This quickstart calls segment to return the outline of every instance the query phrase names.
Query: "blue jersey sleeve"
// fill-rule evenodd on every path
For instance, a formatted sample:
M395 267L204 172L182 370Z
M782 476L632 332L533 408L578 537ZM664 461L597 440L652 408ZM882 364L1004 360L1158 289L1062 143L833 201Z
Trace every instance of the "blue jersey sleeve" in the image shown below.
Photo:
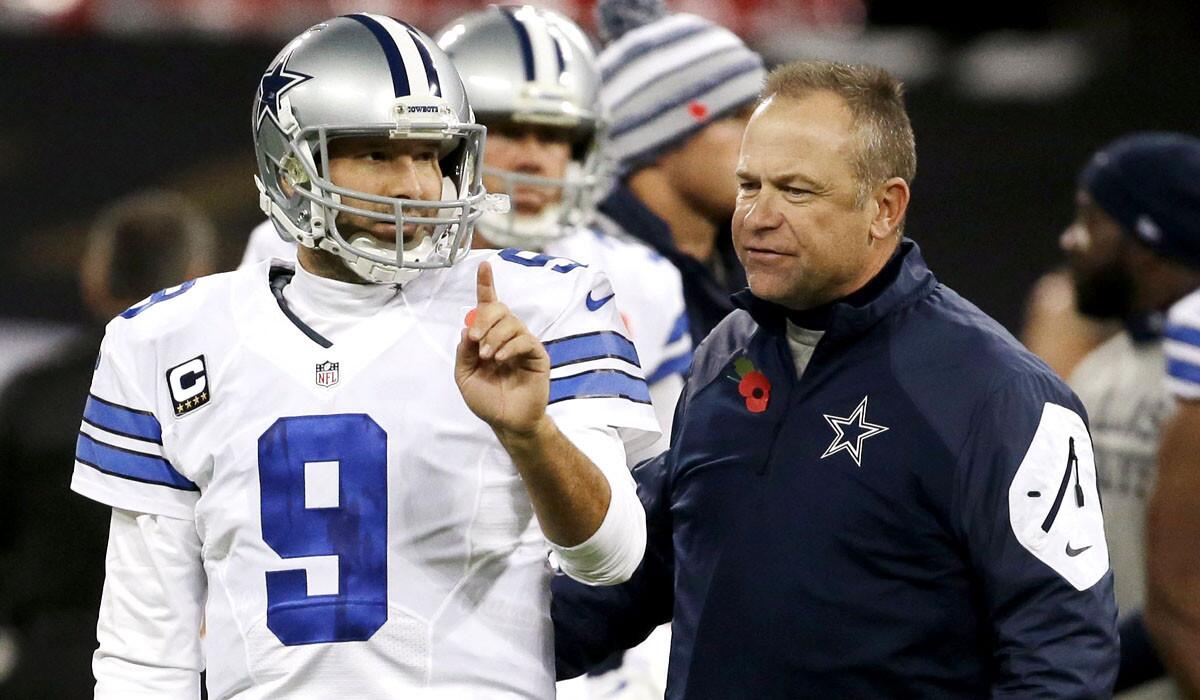
M994 698L1109 698L1118 666L1119 650L1112 572L1109 567L1092 447L1081 403L1061 382L1047 374L1031 373L1009 379L976 409L971 431L961 454L956 486L956 516L958 529L981 588L981 601L993 626Z

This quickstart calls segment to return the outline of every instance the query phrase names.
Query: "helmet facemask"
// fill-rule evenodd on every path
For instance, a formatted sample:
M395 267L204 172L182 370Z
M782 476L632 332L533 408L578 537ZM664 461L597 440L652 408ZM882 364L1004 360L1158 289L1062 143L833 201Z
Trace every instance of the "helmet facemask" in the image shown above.
M285 158L275 164L281 186L279 191L288 195L285 210L299 213L294 219L269 212L278 227L281 223L302 246L323 249L341 257L348 267L365 280L378 283L403 283L416 277L422 269L449 267L470 249L473 226L487 208L503 209L496 197L487 195L482 186L480 170L473 156L483 148L485 129L477 124L443 125L433 129L423 125L400 132L392 125L374 130L364 129L331 131L321 127L299 130L288 144ZM444 143L441 159L443 177L440 199L430 200L389 197L351 189L333 183L322 164L329 163L329 144L332 139L355 136L384 136ZM417 237L397 246L362 233L344 236L336 221L340 212L395 226L397 242L404 242L405 225L418 225ZM347 198L380 206L384 211L347 204Z
M511 197L518 188L539 188L550 196L537 213L523 214L513 205L506 214L486 213L478 219L481 232L493 245L540 249L553 240L586 226L594 216L597 201L610 184L600 147L608 129L598 94L600 75L592 45L582 30L568 19L552 11L529 6L511 7L494 6L456 18L439 35L438 42L462 75L475 115L492 130L494 153L497 134L556 133L549 139L557 142L560 129L571 146L570 162L561 177L548 177L543 169L507 170L484 164L488 184Z
M392 18L362 13L335 18L315 26L286 45L263 76L252 113L259 173L260 204L282 236L307 247L336 254L357 276L374 283L404 283L426 269L451 266L469 250L474 223L486 209L506 210L507 198L485 193L478 161L485 139L486 128L476 123L460 79L448 57L424 34ZM330 143L345 138L432 142L443 175L438 193L427 169L418 171L420 189L412 192L375 188L387 178L364 185L360 181L337 183L332 175Z
M548 243L587 225L594 217L599 194L605 187L603 162L596 136L590 135L581 142L572 145L572 154L562 177L546 177L483 165L483 174L502 183L496 191L508 195L510 202L515 201L516 189L520 187L535 187L553 191L559 196L546 203L537 214L521 214L515 205L509 207L508 212L485 212L476 225L491 244L504 247L512 246L540 250Z

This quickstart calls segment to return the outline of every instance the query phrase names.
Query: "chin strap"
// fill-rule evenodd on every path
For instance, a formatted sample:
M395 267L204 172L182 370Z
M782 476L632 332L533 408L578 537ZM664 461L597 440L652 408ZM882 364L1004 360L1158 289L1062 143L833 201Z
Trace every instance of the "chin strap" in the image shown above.
M352 261L342 257L342 259L346 266L357 275L366 281L377 284L393 284L402 286L419 276L422 270L415 268L399 268L380 265L365 258L357 257Z
M328 209L316 202L310 202L310 231L301 228L291 221L286 212L267 192L260 178L255 176L255 183L259 193L259 206L272 222L280 236L306 247L324 250L338 256L351 271L366 281L381 284L405 284L420 275L422 268L379 263L364 257L358 253L367 253L382 257L395 257L395 249L381 246L369 236L361 236L343 246L328 230L336 226ZM455 242L456 224L437 226L414 247L403 251L402 263L416 263L425 261L435 253L443 252L452 259L454 251L445 250ZM508 211L509 201L507 195L487 194L476 207L485 212L502 213ZM449 177L443 177L442 200L451 201L458 199L457 187ZM341 203L341 197L335 193L328 193L328 198L335 203ZM459 244L464 250L469 249L470 242L469 238Z
M484 212L476 222L476 226L489 242L501 247L517 247L539 250L549 243L570 233L570 228L561 221L562 207L559 203L545 205L539 214L526 215L510 211L501 213L497 212Z
M524 184L556 186L560 193L560 200L546 205L536 214L520 214L507 204L497 210L481 206L484 212L476 223L489 242L500 247L517 247L540 250L547 244L568 234L575 228L586 224L590 216L579 212L588 182L582 166L572 159L561 178L544 178L525 175L508 170L485 168L485 173L501 178L508 193L496 195L508 199L516 188Z
M360 255L342 256L342 258L347 267L365 280L382 284L404 284L416 278L423 271L419 268L401 267L380 264ZM381 246L370 237L363 235L351 241L349 248L356 251L385 256L395 254L395 250ZM413 260L420 260L429 255L435 246L431 236L427 236L411 250L404 250L404 257L411 256Z

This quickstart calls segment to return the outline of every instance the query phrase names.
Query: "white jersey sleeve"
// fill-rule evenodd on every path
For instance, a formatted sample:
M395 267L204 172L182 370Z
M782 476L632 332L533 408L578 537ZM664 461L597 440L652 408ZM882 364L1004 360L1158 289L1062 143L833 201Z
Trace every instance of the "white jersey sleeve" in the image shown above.
M692 347L680 273L670 262L644 244L611 235L595 229L586 229L547 245L548 251L599 268L610 279L617 296L618 310L636 346L647 383L652 386L665 377L684 374L690 365Z
M268 259L275 258L286 260L296 259L296 243L282 239L270 220L263 222L254 228L250 235L243 257L238 269L249 267Z
M201 546L193 521L114 510L111 521L104 588L97 629L98 648L93 658L97 700L181 699L193 700L199 696L199 674L203 667L200 637L206 588L201 555Z
M509 262L517 260L547 261L537 277L559 276L553 285L531 287L530 293L551 295L556 315L544 329L536 330L551 360L550 389L547 411L556 422L592 426L609 426L617 429L628 451L656 439L660 432L636 348L621 317L613 288L604 272L561 258L553 258L510 249L499 253L498 257ZM505 270L504 263L497 262L497 271Z
M667 378L683 376L689 368L692 360L692 345L687 313L684 304L681 285L670 284L670 278L663 281L663 288L673 291L678 285L679 295L662 293L657 305L654 299L645 299L639 307L647 307L637 317L651 336L652 344L658 351L646 364L647 382L652 386ZM666 264L678 279L678 272L674 267Z
M692 347L680 273L671 263L644 244L595 229L585 229L547 245L549 252L579 261L602 271L611 281L618 312L637 350L640 363L662 431L660 440L631 453L631 464L665 449L676 403L683 386L682 378L691 365Z
M200 489L175 467L164 446L164 428L156 409L155 384L159 377L152 347L134 340L132 327L141 311L158 302L186 292L194 283L186 283L179 287L158 293L114 319L108 326L84 409L77 445L71 488L78 493L115 508L191 520Z
M562 571L577 580L590 585L615 585L628 580L641 562L646 546L645 512L636 494L636 487L630 471L626 468L625 453L613 428L586 428L579 426L563 426L564 433L602 472L609 483L611 496L609 507L599 528L588 540L569 548L550 543L559 560Z
M1200 290L1193 292L1175 304L1169 312L1165 334L1164 350L1167 362L1167 385L1170 392L1178 398L1188 400L1200 400Z
M566 572L584 583L613 584L626 580L641 561L645 540L645 517L631 477L624 463L624 455L656 440L660 433L636 350L622 321L610 282L604 273L567 259L509 249L498 253L493 265L499 298L507 303L542 340L551 361L550 388L547 412L565 435L601 469L610 485L611 501L604 522L588 541L571 548L554 547ZM535 273L520 268L539 268Z

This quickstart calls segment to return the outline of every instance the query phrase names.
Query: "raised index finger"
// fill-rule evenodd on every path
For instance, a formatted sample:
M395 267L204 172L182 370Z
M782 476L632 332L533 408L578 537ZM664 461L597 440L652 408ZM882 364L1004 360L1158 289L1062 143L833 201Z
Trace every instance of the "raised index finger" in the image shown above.
M488 262L484 262L479 265L477 276L477 303L480 304L488 303L497 301L498 299L494 284L493 270Z

